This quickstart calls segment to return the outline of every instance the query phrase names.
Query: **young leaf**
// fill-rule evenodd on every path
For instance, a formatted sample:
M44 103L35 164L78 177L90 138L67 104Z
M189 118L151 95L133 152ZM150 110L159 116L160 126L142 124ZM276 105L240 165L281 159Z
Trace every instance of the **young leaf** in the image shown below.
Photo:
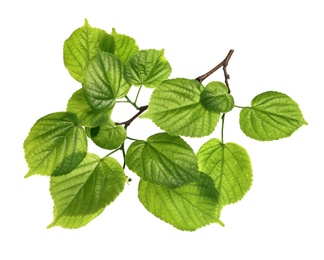
M97 127L93 128L86 128L86 132L87 134L97 146L101 147L101 148L110 150L115 149L122 145L126 138L126 131L124 127L120 125L116 126L112 120L109 120L107 123Z
M148 112L147 112L141 116L142 118L146 117L152 119L153 122L162 129L173 135L180 135L192 137L199 137L206 136L212 133L216 126L219 120L219 112L208 110L200 103L200 95L204 88L197 80L192 80L180 78L175 79L167 80L161 83L159 87L155 89L150 99Z
M215 81L209 83L202 92L201 95L201 102L202 104L206 109L224 113L228 112L232 110L234 106L234 100L232 95L228 93L228 89L226 85L224 83Z
M220 199L219 203L224 206L224 205L236 202L243 198L243 197L250 188L252 184L252 168L249 156L245 149L237 144L233 143L228 143L224 144L218 139L214 138L206 142L199 150L197 154L199 170L207 174L214 180L216 188L220 194Z
M115 41L115 50L114 54L124 63L131 57L138 52L139 52L139 48L136 43L136 41L132 38L128 36L122 34L118 34L114 28L113 27L111 34L113 37Z
M70 74L73 78L80 82L84 81L83 80L83 74L86 67L89 61L99 50L112 53L114 52L114 41L113 37L108 34L103 30L91 27L86 19L85 24L81 27L74 31L68 39L64 43L64 63Z
M54 203L54 220L48 227L59 226L70 228L78 228L75 222L75 218L83 225L101 213L105 207L115 200L116 197L123 191L126 180L126 177L123 169L116 159L109 157L105 157L102 159L98 156L94 154L88 154L78 167L68 174L63 176L51 177L50 186L50 190Z
M295 131L303 125L307 124L297 103L285 94L273 91L268 91L258 95L251 101L251 107L243 108L240 113L240 126L243 132L248 136L254 139L262 141L267 141L276 140L281 138L288 137Z
M126 163L129 169L133 171L145 180L173 188L181 186L197 179L198 175L198 163L195 154L192 149L184 140L177 136L172 136L166 133L159 133L149 137L146 141L136 141L131 144L126 154Z
M84 76L83 88L86 99L91 108L95 110L107 109L111 109L115 104L115 99L120 98L126 96L131 86L129 83L127 83L123 76L123 70L124 66L120 60L114 55L106 52L98 52L89 63L85 71Z
M29 167L29 171L25 177L37 174L48 176L51 175L60 175L69 173L72 170L81 162L86 155L87 151L87 142L86 135L82 127L78 125L78 120L74 114L67 112L59 112L50 114L39 119L33 126L24 142L25 157Z
M110 118L112 111L112 109L93 110L89 105L87 102L83 92L83 89L79 89L79 90L75 92L69 100L68 103L67 107L67 111L76 114L81 125L89 127L94 127L99 126L107 122Z
M143 50L137 53L132 57L128 61L125 66L125 77L127 81L136 86L141 86L143 85L148 88L153 88L157 87L160 83L168 78L171 73L171 67L169 63L164 56L164 50L158 50L151 49L147 50Z
M200 173L199 181L191 183L181 187L174 189L165 186L152 183L144 180L140 180L138 191L139 199L147 210L157 217L166 222L181 230L192 231L215 222L222 224L219 219L220 209L218 202L218 193L210 177L202 173Z

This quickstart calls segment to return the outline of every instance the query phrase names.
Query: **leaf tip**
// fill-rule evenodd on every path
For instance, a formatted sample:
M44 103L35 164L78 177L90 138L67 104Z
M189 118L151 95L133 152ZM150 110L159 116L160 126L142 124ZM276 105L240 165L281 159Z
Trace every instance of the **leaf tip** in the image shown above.
M27 178L35 174L33 173L30 169L24 177L25 178Z
M219 219L215 222L218 223L220 226L225 227L225 224Z
M57 221L53 220L54 221L50 223L46 228L49 229L54 227L55 226L55 222Z

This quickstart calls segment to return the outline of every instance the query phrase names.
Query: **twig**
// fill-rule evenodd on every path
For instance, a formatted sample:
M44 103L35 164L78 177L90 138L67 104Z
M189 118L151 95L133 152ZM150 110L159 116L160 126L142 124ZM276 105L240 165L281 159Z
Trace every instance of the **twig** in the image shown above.
M144 106L139 107L138 111L139 110L133 117L126 121L122 122L115 122L115 125L124 125L126 129L139 115L141 115L146 109L147 111L148 105Z
M220 63L212 69L206 73L196 78L196 80L200 82L200 83L216 71L221 68L223 68L225 80L225 83L228 89L228 93L230 93L230 87L229 89L228 79L230 79L230 75L228 74L227 69L228 63L234 51L235 50L230 50L225 59Z

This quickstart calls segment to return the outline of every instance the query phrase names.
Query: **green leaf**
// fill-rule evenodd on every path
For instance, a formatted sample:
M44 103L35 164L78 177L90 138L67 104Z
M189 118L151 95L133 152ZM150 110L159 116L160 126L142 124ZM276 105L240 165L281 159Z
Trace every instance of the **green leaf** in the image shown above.
M91 27L86 19L85 24L81 27L74 31L68 39L64 43L64 63L70 74L73 78L80 82L84 81L83 80L83 74L86 67L88 63L91 59L99 50L112 53L114 52L114 40L112 36L108 34L103 30Z
M164 186L141 180L139 184L138 195L141 202L147 210L157 217L166 222L181 230L192 231L215 222L221 223L219 219L220 210L218 202L218 193L211 179L201 172L199 181L174 189Z
M97 127L93 128L86 128L86 131L88 135L96 145L104 149L106 149L110 150L115 149L121 146L125 140L126 138L126 131L124 127L120 125L116 126L112 120L109 120L107 123Z
M104 210L104 208L102 208L95 213L91 214L76 216L66 216L62 215L59 220L55 223L54 222L47 226L49 227L46 228L51 228L55 226L59 226L65 228L72 229L76 229L82 227L86 225L90 222L95 218L101 214Z
M113 27L111 34L114 38L115 42L115 50L114 54L124 63L135 54L139 52L139 48L136 43L136 41L132 38L128 36L122 34L118 34L114 28Z
M128 61L125 66L125 77L128 82L135 86L141 86L143 85L148 88L153 88L157 87L160 83L168 78L171 73L171 67L169 63L164 56L164 50L148 49L150 50L142 50L131 57Z
M79 124L75 115L68 112L59 112L50 114L39 119L33 126L24 142L25 157L29 167L29 170L25 178L35 174L45 175L46 176L67 174L77 166L83 159L86 155L87 151L87 142L86 135L83 129Z
M148 117L158 126L162 129L173 135L180 135L194 137L199 137L206 136L212 133L218 123L220 115L219 112L208 110L200 103L200 95L204 88L197 80L193 80L178 78L164 81L152 94L149 104L148 112L142 115L141 118Z
M267 141L276 140L281 138L288 137L295 131L303 125L307 125L307 124L297 103L285 94L273 91L268 91L258 95L251 101L251 107L243 108L240 113L240 126L243 132L248 136L254 139L262 141Z
M172 188L181 186L197 179L198 175L198 163L195 154L192 149L184 140L177 136L172 136L166 133L159 133L149 137L146 141L136 141L131 144L126 154L126 163L128 168L145 180L159 184L162 184Z
M109 157L105 157L102 159L98 156L94 154L88 154L78 167L68 174L63 176L51 177L50 184L50 190L54 203L54 220L48 227L59 226L67 228L77 228L86 224L102 212L105 207L114 201L119 194L123 191L126 179L123 169L116 159Z
M234 106L234 100L232 95L228 93L228 89L226 85L224 84L225 83L213 81L215 82L210 82L202 92L201 95L201 102L202 104L206 109L224 113L228 112L232 110Z
M216 189L220 192L220 204L225 205L236 202L243 198L243 197L250 188L252 184L252 168L249 156L245 149L237 144L233 143L228 143L224 144L218 139L214 138L206 142L199 150L197 156L198 158L199 170L207 174L214 180Z
M112 109L93 110L88 104L85 97L82 89L79 89L79 90L75 92L69 100L68 103L67 107L67 111L76 114L81 125L89 127L96 127L101 125L107 122L110 118L112 111Z
M106 109L110 109L114 107L115 103L115 99L120 98L126 96L131 86L129 83L127 83L123 76L123 69L124 65L122 63L115 55L105 52L98 52L89 63L85 71L84 75L83 90L88 103L92 109L97 110Z

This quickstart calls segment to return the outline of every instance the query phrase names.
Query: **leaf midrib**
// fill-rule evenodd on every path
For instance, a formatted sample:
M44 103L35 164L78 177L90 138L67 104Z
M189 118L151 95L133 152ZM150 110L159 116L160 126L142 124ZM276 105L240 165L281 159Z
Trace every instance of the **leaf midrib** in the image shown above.
M76 192L76 194L69 202L66 206L64 210L59 215L55 216L55 221L54 219L53 224L57 223L61 217L62 216L63 216L66 211L71 204L79 194L83 188L89 180L91 178L92 174L95 174L96 169L97 169L101 162L101 161L99 158L97 164L94 168L94 169L88 172L82 173L85 174L89 174L88 178L86 178L86 180L83 185L80 185L80 189ZM94 164L94 162L89 162L89 163L82 165L85 166L90 164ZM75 178L79 178L80 176L81 175L76 175L72 177ZM76 184L76 185L72 187L72 188L79 185L80 184ZM92 191L91 197L92 197L93 191L94 189L90 190ZM64 190L72 189L69 187ZM70 181L71 179L67 180ZM92 213L93 214L96 212ZM89 205L88 206L89 208Z

